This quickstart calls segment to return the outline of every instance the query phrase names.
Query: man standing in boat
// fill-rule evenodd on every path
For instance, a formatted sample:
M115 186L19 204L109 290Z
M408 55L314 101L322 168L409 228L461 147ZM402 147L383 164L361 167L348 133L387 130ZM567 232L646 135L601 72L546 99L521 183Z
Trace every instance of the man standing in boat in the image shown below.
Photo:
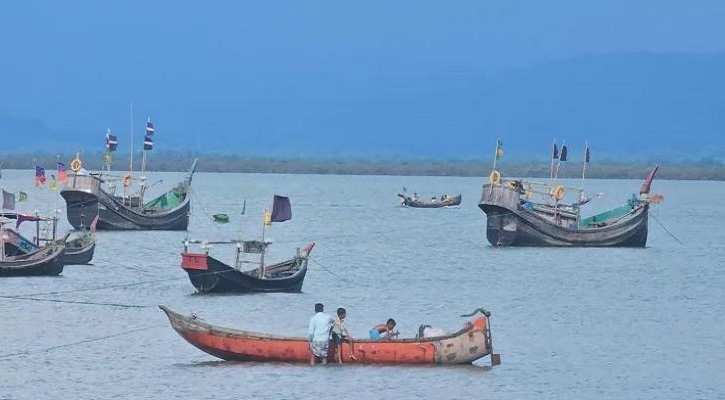
M324 305L320 303L315 303L315 315L309 320L308 334L310 342L310 348L311 354L310 361L310 365L314 365L319 358L322 364L326 364L328 355L330 336L330 332L334 322L333 318L324 312Z

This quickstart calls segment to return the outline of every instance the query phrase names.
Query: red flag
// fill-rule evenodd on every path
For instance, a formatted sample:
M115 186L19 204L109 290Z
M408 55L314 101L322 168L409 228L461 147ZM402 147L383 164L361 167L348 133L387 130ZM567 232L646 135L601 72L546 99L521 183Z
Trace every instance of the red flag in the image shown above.
M41 167L36 165L35 170L36 170L35 177L35 185L38 186L43 185L46 181L45 173L45 169Z
M90 231L92 234L95 233L96 228L99 216L97 215L96 215L93 220L89 227Z
M59 161L57 165L58 182L65 183L67 180L67 172L66 167L64 163Z

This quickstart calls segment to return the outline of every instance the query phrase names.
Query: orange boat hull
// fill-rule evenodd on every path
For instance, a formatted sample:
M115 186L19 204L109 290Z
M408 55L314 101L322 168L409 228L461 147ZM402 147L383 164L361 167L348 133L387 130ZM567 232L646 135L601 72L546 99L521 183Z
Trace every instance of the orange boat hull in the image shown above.
M489 354L492 346L488 324L488 318L481 317L466 325L462 330L450 335L434 338L390 340L358 340L352 344L343 342L341 350L330 345L330 361L335 359L336 351L342 351L342 363L369 364L468 364ZM173 327L185 340L206 353L225 360L243 361L286 362L309 362L311 354L308 341L303 338L290 338L249 332L214 326L198 319L194 316L184 316L174 312L164 306L160 306L169 318Z

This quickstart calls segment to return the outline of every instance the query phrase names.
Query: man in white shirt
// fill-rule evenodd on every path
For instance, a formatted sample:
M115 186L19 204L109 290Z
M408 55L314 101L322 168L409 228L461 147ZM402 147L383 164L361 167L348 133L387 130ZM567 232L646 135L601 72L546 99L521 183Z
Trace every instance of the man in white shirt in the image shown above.
M329 346L330 332L334 321L332 317L324 312L324 305L318 302L315 306L315 315L309 320L308 334L310 342L310 352L311 350L310 364L315 365L316 360L320 359L322 364L326 364Z

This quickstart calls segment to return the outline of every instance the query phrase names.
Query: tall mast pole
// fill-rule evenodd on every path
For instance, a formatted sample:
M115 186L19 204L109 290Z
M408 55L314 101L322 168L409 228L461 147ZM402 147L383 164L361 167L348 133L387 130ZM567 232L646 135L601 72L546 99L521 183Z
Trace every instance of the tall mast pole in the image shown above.
M584 189L585 175L587 161L588 143L589 142L585 142L585 150L584 159L582 167L582 173L581 188L582 193Z
M556 139L553 140L551 151L551 159L550 174L550 178L551 186L553 186L554 178L554 148L556 145Z
M497 163L499 146L500 139L496 139L496 144L494 152L493 171L495 171Z
M133 138L134 140L133 125L133 106L131 102L130 107L130 114L131 122L130 120L131 126L130 130L131 134L131 140L130 144L131 148L130 161L130 168L129 166L130 173L133 173L133 164L134 146L133 142L134 144Z

